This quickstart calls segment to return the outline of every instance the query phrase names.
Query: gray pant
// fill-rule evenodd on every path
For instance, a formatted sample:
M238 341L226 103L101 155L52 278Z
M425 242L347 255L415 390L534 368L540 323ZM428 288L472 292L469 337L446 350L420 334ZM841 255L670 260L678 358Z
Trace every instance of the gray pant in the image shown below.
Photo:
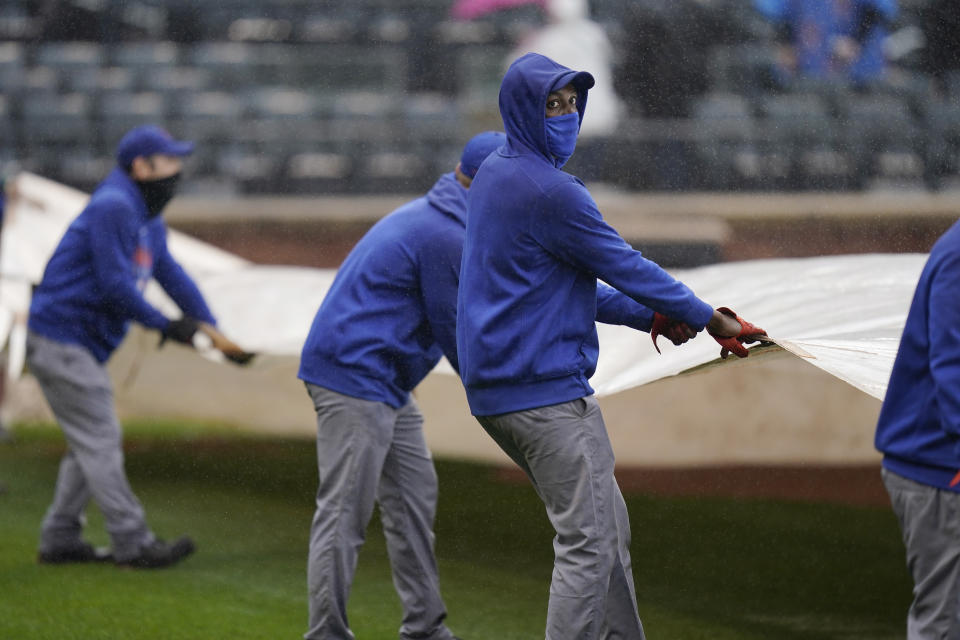
M960 640L960 494L939 489L913 481L883 468L882 476L900 525L906 550L908 568L914 581L914 599L909 610L907 622L907 640Z
M40 551L47 552L73 547L80 544L86 506L92 497L103 514L106 528L111 537L115 559L124 560L136 556L141 547L154 539L145 521L143 508L131 490L125 474L121 430L114 406L111 381L105 368L85 349L77 345L56 342L30 332L27 341L27 360L31 372L36 378L66 438L68 449L61 462L53 501L46 514L41 528Z
M644 633L638 612L629 551L630 530L626 506L614 476L614 457L601 413L594 397L590 396L566 403L494 416L478 417L479 422L504 451L525 471L543 502L556 533L554 540L555 561L548 606L546 640L644 639Z
M433 532L438 487L437 478L422 430L423 418L413 399L398 410L386 404L354 398L311 384L306 384L317 414L317 451L319 483L311 531L308 566L309 628L304 638L332 640L353 639L346 616L346 604L354 576L358 555L376 501L380 509L394 583L404 611L400 635L401 639L451 640L454 636L445 625L446 609L440 595Z

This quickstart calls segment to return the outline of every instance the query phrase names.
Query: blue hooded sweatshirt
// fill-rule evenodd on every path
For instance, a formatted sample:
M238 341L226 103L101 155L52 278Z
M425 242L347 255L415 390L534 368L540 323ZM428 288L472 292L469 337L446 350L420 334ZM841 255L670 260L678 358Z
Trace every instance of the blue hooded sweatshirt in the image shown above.
M908 315L877 426L875 445L884 455L883 466L898 474L929 486L960 492L960 222L957 222L936 242L921 274Z
M161 216L149 217L145 202L136 184L125 171L117 167L94 191L86 207L68 228L47 265L42 280L35 290L31 304L28 325L32 331L53 340L80 345L88 349L100 363L105 362L124 337L132 319L152 329L163 330L170 321L143 298L143 291L152 276L186 315L213 324L215 320L196 285L169 253L166 240L167 228Z
M440 177L427 195L410 202L375 223L347 256L315 317L301 354L299 379L353 397L385 403L397 409L407 403L410 391L430 372L444 354L456 370L458 364L455 341L456 297L465 226L467 190L458 183L452 172Z
M469 190L467 227L458 300L457 343L461 374L473 415L492 415L561 403L594 393L588 382L597 367L598 343L595 321L625 325L648 332L654 309L699 330L705 326L714 311L682 284L628 245L605 221L581 180L559 170L547 150L545 107L550 90L560 82L576 78L576 73L539 54L527 54L510 65L500 89L500 107L508 142L484 161ZM581 122L586 102L586 89L577 90ZM598 284L598 278L620 291Z

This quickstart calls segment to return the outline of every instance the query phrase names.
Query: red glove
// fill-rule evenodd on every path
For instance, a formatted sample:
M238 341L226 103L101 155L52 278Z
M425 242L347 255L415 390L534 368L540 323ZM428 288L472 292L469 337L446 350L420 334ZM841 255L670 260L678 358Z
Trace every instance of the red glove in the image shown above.
M748 357L749 353L747 348L742 343L756 342L758 336L765 336L766 332L762 329L744 320L738 316L730 309L726 307L719 307L717 311L735 319L741 326L741 331L735 336L726 337L720 336L708 331L710 334L722 347L720 356L724 359L732 352L739 357L743 358Z
M657 337L664 334L675 345L679 345L684 343L690 339L688 332L691 331L686 323L676 321L658 312L655 312L650 331L651 338L658 353L662 353L657 344Z

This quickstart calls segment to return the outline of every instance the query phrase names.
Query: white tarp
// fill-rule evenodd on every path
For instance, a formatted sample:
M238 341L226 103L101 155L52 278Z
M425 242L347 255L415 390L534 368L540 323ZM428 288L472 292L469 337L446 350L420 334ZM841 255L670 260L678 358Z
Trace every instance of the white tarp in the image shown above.
M779 340L789 351L870 395L882 399L913 290L926 256L918 254L886 254L747 261L674 272L709 304L729 306ZM256 265L172 230L168 243L173 254L198 283L219 321L222 330L244 348L264 354L258 362L270 362L270 356L297 356L313 317L334 276L333 270ZM28 173L17 177L21 196L6 213L0 258L0 343L10 338L11 369L19 371L30 285L39 281L46 261L72 218L81 210L87 195ZM621 327L600 325L601 361L592 383L600 394L612 394L715 362L720 348L705 334L678 349L661 337L662 356L653 349L648 335ZM176 310L155 284L147 289L147 298L173 316ZM449 365L437 370L450 373Z

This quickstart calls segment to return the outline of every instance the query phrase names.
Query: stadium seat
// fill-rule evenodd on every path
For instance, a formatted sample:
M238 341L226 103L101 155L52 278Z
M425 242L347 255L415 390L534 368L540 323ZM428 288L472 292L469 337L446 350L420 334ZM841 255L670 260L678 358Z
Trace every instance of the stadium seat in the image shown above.
M94 97L116 93L129 93L135 88L136 74L130 69L119 67L89 67L65 75L63 84L68 92L82 93Z
M210 142L229 141L239 129L243 114L243 105L237 97L229 93L209 91L192 94L186 94L180 102L170 107L171 119L178 124L174 127L171 123L171 128L177 130L179 136L202 142Z
M922 183L924 173L923 140L918 126L906 101L894 96L851 94L840 102L842 133L838 142L850 152L855 161L855 174L856 186L863 188L877 186L920 187Z
M45 96L49 99L61 92L61 74L55 69L43 66L34 66L26 69L20 88L20 92L25 96L37 95L38 96Z
M10 150L15 149L17 145L16 134L16 126L11 113L11 106L6 96L0 95L0 149L6 149Z
M35 36L36 21L29 10L29 3L7 0L0 9L0 41L23 41Z
M438 93L415 93L407 95L401 106L401 114L403 125L411 137L426 143L446 142L452 140L456 141L461 135L463 116L460 112L457 103L454 99Z
M88 97L81 94L74 93L59 96L54 101L45 95L30 95L23 98L22 109L23 139L31 147L39 145L55 145L61 147L68 147L73 150L89 148L93 140L94 129L91 125L91 103Z
M228 91L256 83L258 45L243 43L215 42L217 43L204 43L196 45L187 53L185 62L192 67L208 71L213 79L215 89Z
M246 98L248 112L243 131L239 133L242 140L255 143L265 152L275 152L296 142L304 142L324 140L326 135L325 123L318 122L318 112L317 101L311 93L290 88L277 87L255 89Z
M23 83L25 72L25 53L24 48L21 44L14 42L0 43L0 87L3 87L3 92L7 95L18 92Z
M751 95L761 91L770 84L771 71L776 59L776 50L771 44L754 42L729 45L717 45L711 48L707 64L707 71L711 90L715 92L730 92L747 95Z
M311 90L356 91L360 90L390 92L401 92L405 89L407 80L407 63L405 47L389 44L358 45L346 44L331 44L319 48L307 45L306 50L296 47L292 50L303 63L299 76L302 86Z
M350 191L355 168L353 159L348 155L332 149L316 149L292 153L283 164L283 173L278 186L283 192L293 194L326 193L345 193Z
M930 100L925 106L923 114L925 147L924 151L925 165L925 181L928 187L935 189L941 188L947 180L960 178L960 105L955 101Z
M477 45L470 44L460 47L456 54L456 76L458 80L457 95L470 111L497 113L496 99L507 65L507 59L513 46Z
M167 118L166 98L158 92L143 92L141 93L115 93L104 96L99 100L96 108L97 130L100 136L101 152L109 154L119 139L130 129L136 126L149 123L164 124Z
M95 186L106 177L117 163L110 153L99 155L92 154L87 150L77 150L70 153L65 153L60 156L55 167L52 169L57 179L72 187L88 192L92 191Z
M340 15L329 15L325 13L321 15L313 15L294 25L292 39L304 43L344 43L352 41L359 31L359 25L348 17Z
M175 67L179 62L179 50L177 44L172 42L130 42L128 43L120 43L114 46L110 55L110 61L113 65L133 70L137 73L151 76L159 71Z
M734 94L724 92L708 94L696 99L692 103L694 139L698 165L703 169L700 188L720 191L754 188L760 184L763 173L772 167L763 164L756 142L757 128L748 102L744 97Z
M35 63L55 69L64 74L78 71L86 68L102 66L106 61L106 56L104 48L98 44L82 42L47 42L40 45L35 55Z
M787 158L789 164L788 175L773 179L771 187L792 190L834 190L848 187L852 177L851 160L843 149L839 148L837 140L837 126L822 97L815 94L767 94L758 99L758 108L761 118L761 145L770 153Z
M429 174L432 167L425 154L416 148L372 145L364 145L363 154L357 156L358 164L354 184L355 191L366 193L421 193L431 186L435 177Z
M264 153L249 153L237 151L227 151L220 154L217 159L216 168L216 175L232 179L242 193L269 193L276 189L279 177L280 163L279 159Z
M402 44L410 40L413 30L413 25L403 16L398 14L394 11L380 13L366 24L365 39L370 42Z
M210 72L205 69L190 67L173 67L158 69L148 77L141 77L139 90L150 91L156 91L162 93L168 97L172 104L179 104L186 95L203 92L211 89L213 84Z

